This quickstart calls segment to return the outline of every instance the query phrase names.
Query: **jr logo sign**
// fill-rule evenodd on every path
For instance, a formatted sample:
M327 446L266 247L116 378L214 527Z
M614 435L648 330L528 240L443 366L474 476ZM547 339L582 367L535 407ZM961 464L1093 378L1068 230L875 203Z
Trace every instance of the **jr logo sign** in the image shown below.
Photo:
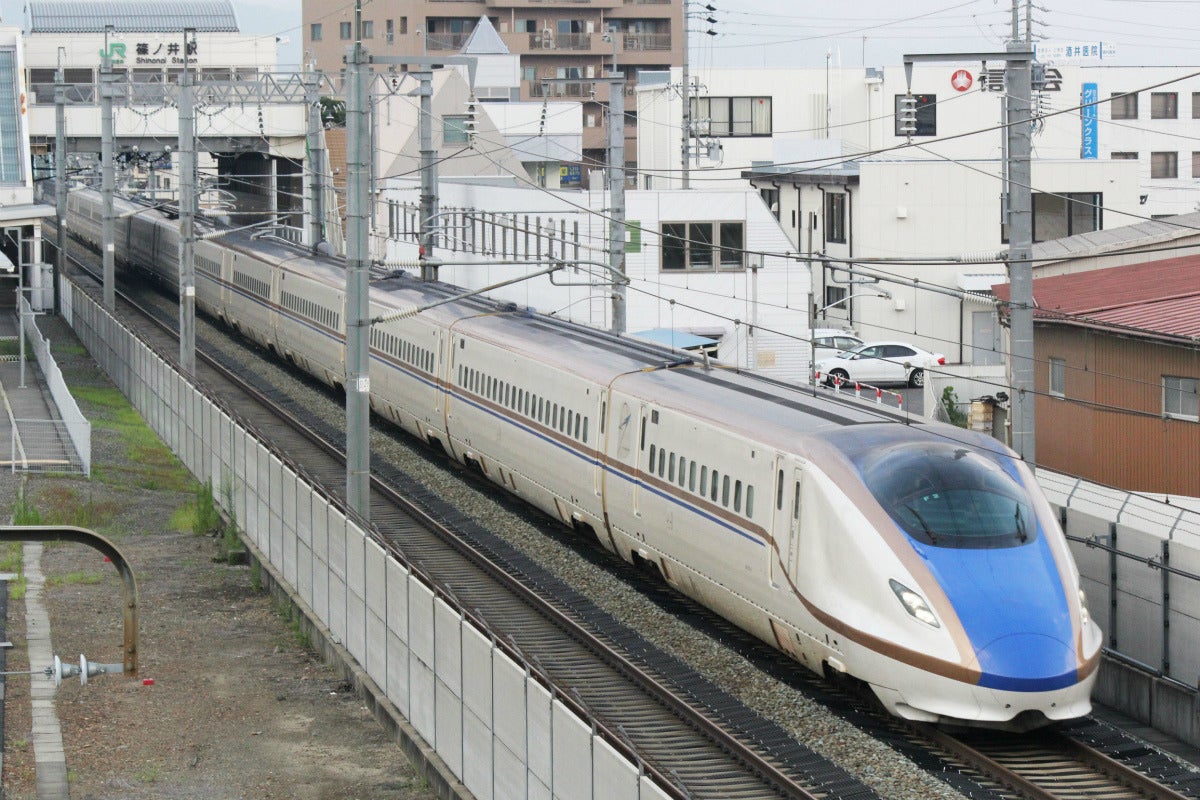
M110 43L107 54L114 65L124 63L126 56L126 47L125 43L119 42ZM102 49L100 53L101 58L105 57L106 52Z

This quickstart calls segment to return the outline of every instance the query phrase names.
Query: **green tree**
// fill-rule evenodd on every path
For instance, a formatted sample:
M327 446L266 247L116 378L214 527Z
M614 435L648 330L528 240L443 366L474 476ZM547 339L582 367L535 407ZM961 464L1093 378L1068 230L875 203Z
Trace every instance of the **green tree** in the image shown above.
M345 125L346 119L346 105L345 101L329 96L321 96L319 100L322 122L327 126L340 126Z

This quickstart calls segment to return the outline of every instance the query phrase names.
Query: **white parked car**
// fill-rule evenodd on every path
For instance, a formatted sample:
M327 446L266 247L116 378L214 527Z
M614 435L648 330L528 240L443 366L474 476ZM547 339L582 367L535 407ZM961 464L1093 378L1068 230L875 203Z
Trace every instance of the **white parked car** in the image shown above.
M839 378L844 382L857 382L877 386L885 384L904 384L915 387L924 386L925 370L946 364L943 354L932 353L902 342L870 342L856 348L816 362L815 370L826 384L833 385Z

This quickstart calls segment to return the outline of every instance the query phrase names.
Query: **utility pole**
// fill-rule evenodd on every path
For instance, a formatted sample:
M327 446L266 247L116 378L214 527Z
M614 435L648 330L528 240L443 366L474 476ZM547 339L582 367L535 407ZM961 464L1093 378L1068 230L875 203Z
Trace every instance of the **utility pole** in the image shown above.
M179 327L180 367L184 375L191 376L195 371L195 280L194 257L194 221L197 207L196 198L196 161L194 131L194 96L192 75L189 64L189 52L196 33L195 28L184 28L184 63L179 85L178 143L180 172L178 205L180 228L178 249L179 265Z
M113 29L113 25L106 25L101 67L100 82L102 127L101 140L101 184L103 211L102 226L102 286L104 307L110 311L115 311L115 231L113 203L114 183L113 146L114 148L112 64L109 39Z
M1016 16L1017 0L1013 0L1013 40L1005 52L990 52L904 55L904 64L909 90L909 104L914 124L916 111L911 94L912 63L934 61L985 62L989 60L1003 60L1006 64L1006 101L1007 183L1005 187L1009 237L1010 321L1010 367L1013 392L1012 447L1027 462L1035 465L1034 416L1032 255L1031 140L1031 67L1034 55L1023 42L1017 41L1018 27Z
M56 315L61 314L60 278L65 266L65 244L66 240L64 222L66 215L66 203L67 195L65 179L65 161L66 157L65 132L65 94L64 73L62 64L65 48L58 47L58 64L55 75L55 109L56 121L55 154L56 220L56 233L57 255L54 263L53 278L53 310Z
M624 94L625 80L614 66L613 72L607 77L610 88L609 115L608 186L610 199L609 206L609 263L614 274L612 293L612 332L619 335L626 331L626 285L624 279L626 217L625 198Z
M416 73L421 83L418 91L420 102L419 138L421 169L421 190L419 200L421 255L423 262L421 270L422 280L432 281L437 279L437 267L432 265L433 249L436 238L436 217L438 213L437 178L437 154L432 144L432 71L428 68Z
M368 244L369 174L373 161L371 157L367 84L370 71L361 41L361 0L355 0L355 43L347 49L347 191L347 280L345 301L346 361L346 448L347 506L365 521L370 521L369 372L369 329L368 282L370 259Z
M308 111L307 149L308 155L308 207L310 215L309 234L309 244L315 254L324 238L325 214L325 184L327 165L323 131L323 123L320 106L320 81L315 69L315 65L309 64L305 83L305 100Z
M1012 39L1007 48L1013 57L1008 60L1006 69L1007 137L1009 158L1007 195L1008 207L1010 305L1010 359L1013 385L1012 446L1029 464L1036 464L1034 417L1034 362L1033 329L1031 175L1031 41L1020 41L1018 27L1018 0L1012 0Z
M688 7L690 0L682 0L682 22L681 26L682 42L682 95L683 101L681 139L681 167L682 189L690 189L690 165L691 135L693 122L690 103L691 95L689 64L689 24Z

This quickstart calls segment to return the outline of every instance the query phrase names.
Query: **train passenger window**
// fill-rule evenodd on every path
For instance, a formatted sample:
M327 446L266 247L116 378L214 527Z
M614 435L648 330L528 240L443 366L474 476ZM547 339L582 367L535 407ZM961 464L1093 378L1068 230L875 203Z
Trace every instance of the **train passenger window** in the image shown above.
M512 405L512 396L511 392L512 388L510 384L504 383L504 404L507 408Z
M741 512L742 488L742 482L738 480L734 484L733 507L735 512Z
M640 420L640 449L644 451L645 450L646 434L646 420L643 415Z
M551 427L554 429L560 429L560 420L559 416L560 410L558 404L554 403L552 407Z
M678 473L678 482L680 487L683 488L686 486L686 468L687 462L686 458L681 455L679 458Z
M784 474L783 470L779 470L777 474L777 481L776 502L777 510L782 510L784 483Z
M702 466L700 472L699 491L702 496L705 493L708 482L708 466ZM696 488L693 484L693 490Z
M710 498L713 502L717 501L718 494L719 476L718 471L714 469L711 473Z
M696 489L696 477L697 466L695 461L691 461L689 464L689 490L694 492Z
M574 412L570 409L566 410L564 415L566 419L565 432L568 436L571 435L571 431L573 426Z
M730 476L724 475L722 483L722 498L721 502L724 507L728 507L730 503Z
M800 499L801 485L799 481L797 481L794 486L793 518L795 520L799 520L800 514Z
M658 475L661 479L665 474L666 451L661 449L660 448L658 462Z
M746 488L746 514L747 518L753 518L754 492L754 486L748 484Z
M653 466L655 461L656 451L656 445L652 444L651 443L649 453L649 459L648 463L649 467L649 471L653 472Z
M574 418L574 438L578 440L581 438L581 415L575 413Z
M671 452L669 457L668 466L668 480L673 483L675 482L676 470L676 456L674 452Z
M582 440L584 444L588 444L588 424L589 418L584 416L583 422L582 435Z
M602 401L601 408L601 413L599 422L600 426L600 434L603 435L605 431L606 423L606 401Z

